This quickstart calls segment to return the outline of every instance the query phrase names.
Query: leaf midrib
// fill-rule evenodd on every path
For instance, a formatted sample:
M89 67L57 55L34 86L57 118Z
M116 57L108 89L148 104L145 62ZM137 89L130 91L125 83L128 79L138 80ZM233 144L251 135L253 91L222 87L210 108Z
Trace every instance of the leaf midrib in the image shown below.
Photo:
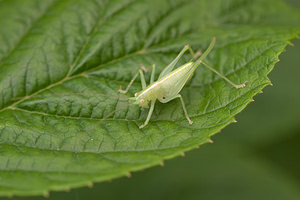
M40 90L33 94L24 98L12 105L7 107L7 109L17 110L29 113L38 114L48 116L58 117L63 118L74 119L95 120L99 120L98 118L78 117L59 115L50 114L37 111L32 111L16 107L14 106L40 93L57 85L58 85L63 82L80 76L85 76L85 74L89 71L93 71L96 69L94 68L73 76L67 77L58 82ZM97 69L105 67L105 66L119 61L128 57L134 56L134 55L138 54L142 54L141 51L146 51L142 49L129 55L129 54L126 55L117 59L115 59L109 62L96 67ZM192 117L199 117L199 116L214 112L227 106L233 102L240 98L240 97L233 99L226 104L224 105L204 113L193 115L190 116ZM262 52L252 58L248 63L252 61L259 56L260 56L266 52L274 47L275 45L266 49ZM115 119L107 119L104 121L109 120L116 120L131 121L136 122L141 120ZM176 122L176 120L156 120L159 121L165 121ZM255 88L266 86L268 84L267 83L261 85ZM236 70L233 72L231 72L225 75L227 76L236 72ZM245 65L237 69L239 70L245 67ZM217 81L220 79L215 79L215 80L210 83L212 83ZM243 96L249 92L245 92L245 93L240 96ZM271 61L267 64L269 64L273 63L273 61ZM250 88L251 91L254 88ZM4 111L5 110L1 110L0 112Z

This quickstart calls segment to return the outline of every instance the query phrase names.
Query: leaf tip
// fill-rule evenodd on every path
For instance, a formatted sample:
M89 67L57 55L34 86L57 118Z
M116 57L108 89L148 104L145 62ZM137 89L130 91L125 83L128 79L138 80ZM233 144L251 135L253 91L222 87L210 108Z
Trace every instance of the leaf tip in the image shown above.
M214 143L214 141L213 140L209 140L209 143Z

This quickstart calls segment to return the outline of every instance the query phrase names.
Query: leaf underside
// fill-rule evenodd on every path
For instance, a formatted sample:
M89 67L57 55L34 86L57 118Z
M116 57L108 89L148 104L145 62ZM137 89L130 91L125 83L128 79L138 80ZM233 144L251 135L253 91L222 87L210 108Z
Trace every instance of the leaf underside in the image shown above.
M73 187L91 185L96 181L103 181L126 175L131 171L139 170L162 163L166 159L172 158L209 141L211 136L234 121L234 116L244 109L259 92L271 82L267 77L277 62L279 55L294 37L300 33L300 14L280 1L262 0L199 1L169 0L144 1L124 0L92 0L88 1L72 0L49 0L45 1L33 0L24 0L0 1L0 87L1 91L0 106L0 195L45 195L51 190L67 190ZM205 50L214 35L217 39L215 47L205 61L236 83L248 82L245 88L236 89L202 66L197 69L195 74L181 92L194 125L190 126L186 120L179 99L166 104L157 103L149 125L143 129L138 128L146 118L148 109L143 110L136 106L128 106L127 98L142 89L139 80L134 83L128 94L120 97L117 92L120 86L126 86L142 64L148 68L155 63L157 67L156 79L162 69L175 58L184 45L189 44L195 50ZM192 57L188 54L182 59L181 65ZM149 72L145 78L149 82Z

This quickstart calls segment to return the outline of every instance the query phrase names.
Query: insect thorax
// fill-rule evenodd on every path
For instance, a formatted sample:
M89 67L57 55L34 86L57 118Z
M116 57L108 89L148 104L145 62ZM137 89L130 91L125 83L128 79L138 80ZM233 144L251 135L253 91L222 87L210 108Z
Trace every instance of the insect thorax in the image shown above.
M163 88L157 85L153 85L158 83L154 83L148 87L144 90L138 93L137 93L136 97L136 101L137 101L140 107L144 107L147 108L149 103L149 101L154 100L161 98L165 93L165 91L162 91ZM152 86L154 87L151 87Z

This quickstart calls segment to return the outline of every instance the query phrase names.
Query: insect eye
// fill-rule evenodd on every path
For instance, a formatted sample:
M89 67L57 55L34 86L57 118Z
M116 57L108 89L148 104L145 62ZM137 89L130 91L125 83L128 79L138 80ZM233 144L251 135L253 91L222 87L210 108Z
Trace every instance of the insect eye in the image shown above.
M162 96L162 99L166 99L165 95L163 98Z

